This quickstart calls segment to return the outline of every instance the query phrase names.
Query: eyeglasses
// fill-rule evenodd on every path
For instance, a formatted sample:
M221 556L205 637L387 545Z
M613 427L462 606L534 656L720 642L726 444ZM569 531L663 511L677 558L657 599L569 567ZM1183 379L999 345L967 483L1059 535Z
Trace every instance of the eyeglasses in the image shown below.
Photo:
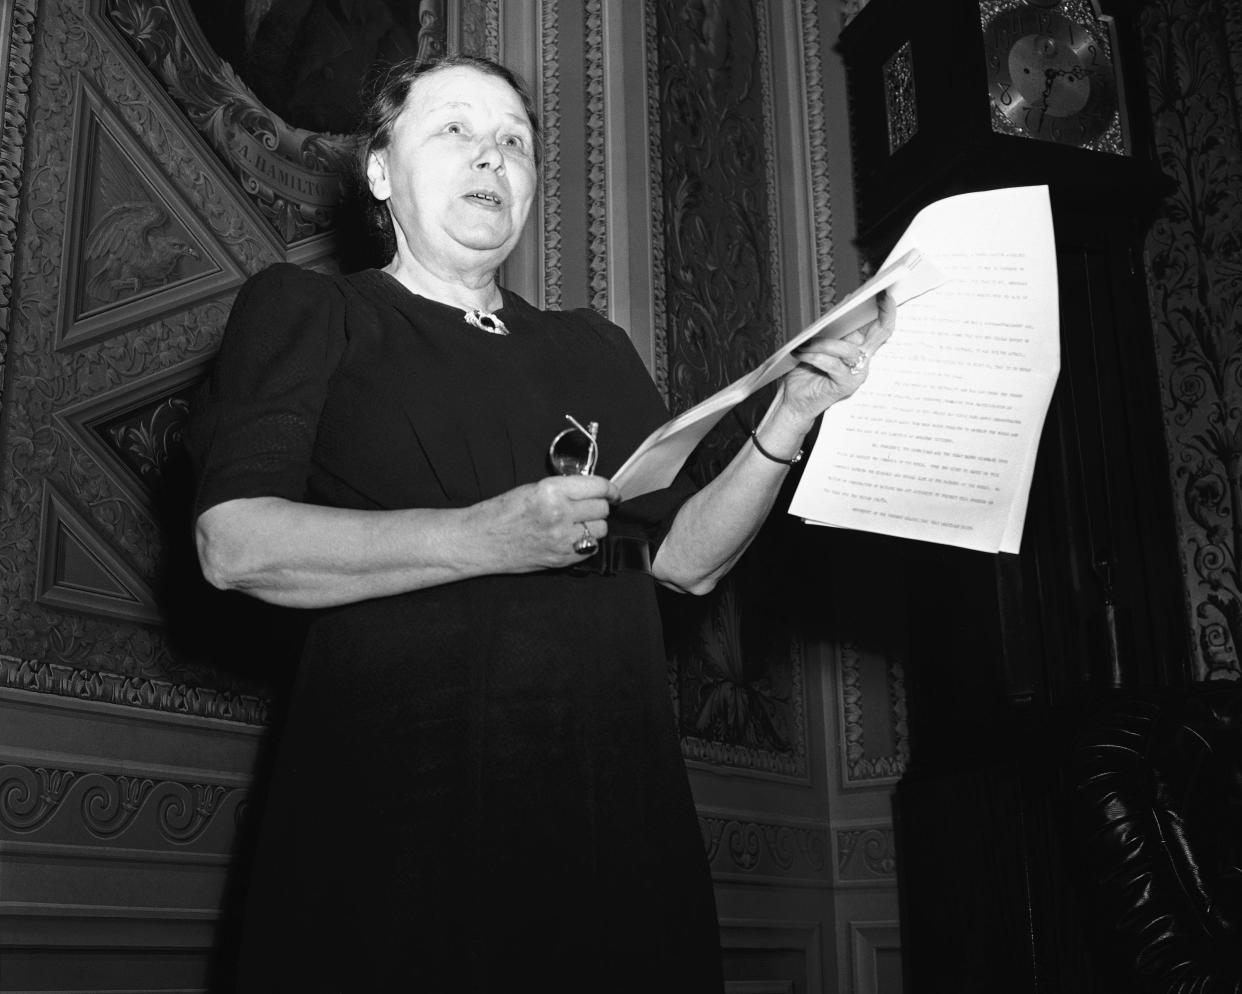
M570 414L564 416L573 425L555 436L549 448L549 460L554 470L560 475L589 475L593 473L598 459L597 437L599 426L597 422L589 422L585 427Z

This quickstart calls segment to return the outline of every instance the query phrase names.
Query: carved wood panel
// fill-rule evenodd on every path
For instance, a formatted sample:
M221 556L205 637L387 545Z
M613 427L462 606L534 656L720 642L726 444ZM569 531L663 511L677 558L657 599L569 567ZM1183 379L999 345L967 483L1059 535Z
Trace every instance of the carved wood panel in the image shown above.
M186 494L176 446L187 402L223 327L232 293L246 274L278 258L279 244L239 199L235 182L206 154L201 138L134 55L97 1L44 0L31 41L25 157L18 217L0 459L0 559L0 685L64 692L73 685L86 693L96 672L152 685L151 703L193 700L199 713L262 717L253 685L215 667L201 653L173 651L166 608L187 578L169 566L189 537L168 512Z
M778 243L773 231L776 207L767 16L759 4L693 5L660 2L653 5L658 91L663 276L668 402L676 414L752 369L784 339ZM763 553L759 547L705 601L668 603L666 614L674 618L671 645L674 688L686 758L768 775L806 779L807 772L804 666L799 643L771 612L763 610L745 573ZM691 457L690 472L704 482L719 472L748 434L739 422L726 420ZM764 394L739 410L740 419L755 418L770 395Z

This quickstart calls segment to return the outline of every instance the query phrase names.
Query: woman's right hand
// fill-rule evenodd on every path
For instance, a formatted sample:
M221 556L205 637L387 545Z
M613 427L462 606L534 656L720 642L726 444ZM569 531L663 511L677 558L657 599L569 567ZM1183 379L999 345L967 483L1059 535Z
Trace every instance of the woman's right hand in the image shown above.
M417 508L377 511L318 506L275 497L238 498L208 508L197 518L196 535L200 563L207 580L220 589L238 590L268 602L299 608L329 607L492 574L529 572L572 565L587 557L573 548L588 530L596 540L607 534L610 506L620 498L616 486L602 476L585 476L551 476L464 508Z
M616 486L599 475L548 476L536 483L523 485L475 505L470 510L476 528L498 560L495 572L527 572L570 565L583 560L585 555L575 551L574 546L585 535L584 526L597 541L608 533L608 514L620 496Z

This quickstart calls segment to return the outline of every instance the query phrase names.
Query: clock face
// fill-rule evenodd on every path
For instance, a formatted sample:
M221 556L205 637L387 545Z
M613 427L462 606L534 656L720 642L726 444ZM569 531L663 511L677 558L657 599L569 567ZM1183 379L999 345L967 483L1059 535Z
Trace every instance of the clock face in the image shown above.
M1040 7L1024 3L996 13L986 24L984 32L994 130L1076 146L1091 146L1114 124L1118 109L1116 73L1107 50L1089 26L1074 22L1045 2Z

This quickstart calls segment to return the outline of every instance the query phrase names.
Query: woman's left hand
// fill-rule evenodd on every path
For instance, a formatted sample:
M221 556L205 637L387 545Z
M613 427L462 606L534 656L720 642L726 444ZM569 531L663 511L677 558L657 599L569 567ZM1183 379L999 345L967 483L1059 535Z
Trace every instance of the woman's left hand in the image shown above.
M809 424L830 406L852 395L866 379L870 360L894 331L896 306L888 293L884 292L877 296L878 317L872 323L841 338L814 337L793 354L800 362L783 379L780 402L787 415Z

